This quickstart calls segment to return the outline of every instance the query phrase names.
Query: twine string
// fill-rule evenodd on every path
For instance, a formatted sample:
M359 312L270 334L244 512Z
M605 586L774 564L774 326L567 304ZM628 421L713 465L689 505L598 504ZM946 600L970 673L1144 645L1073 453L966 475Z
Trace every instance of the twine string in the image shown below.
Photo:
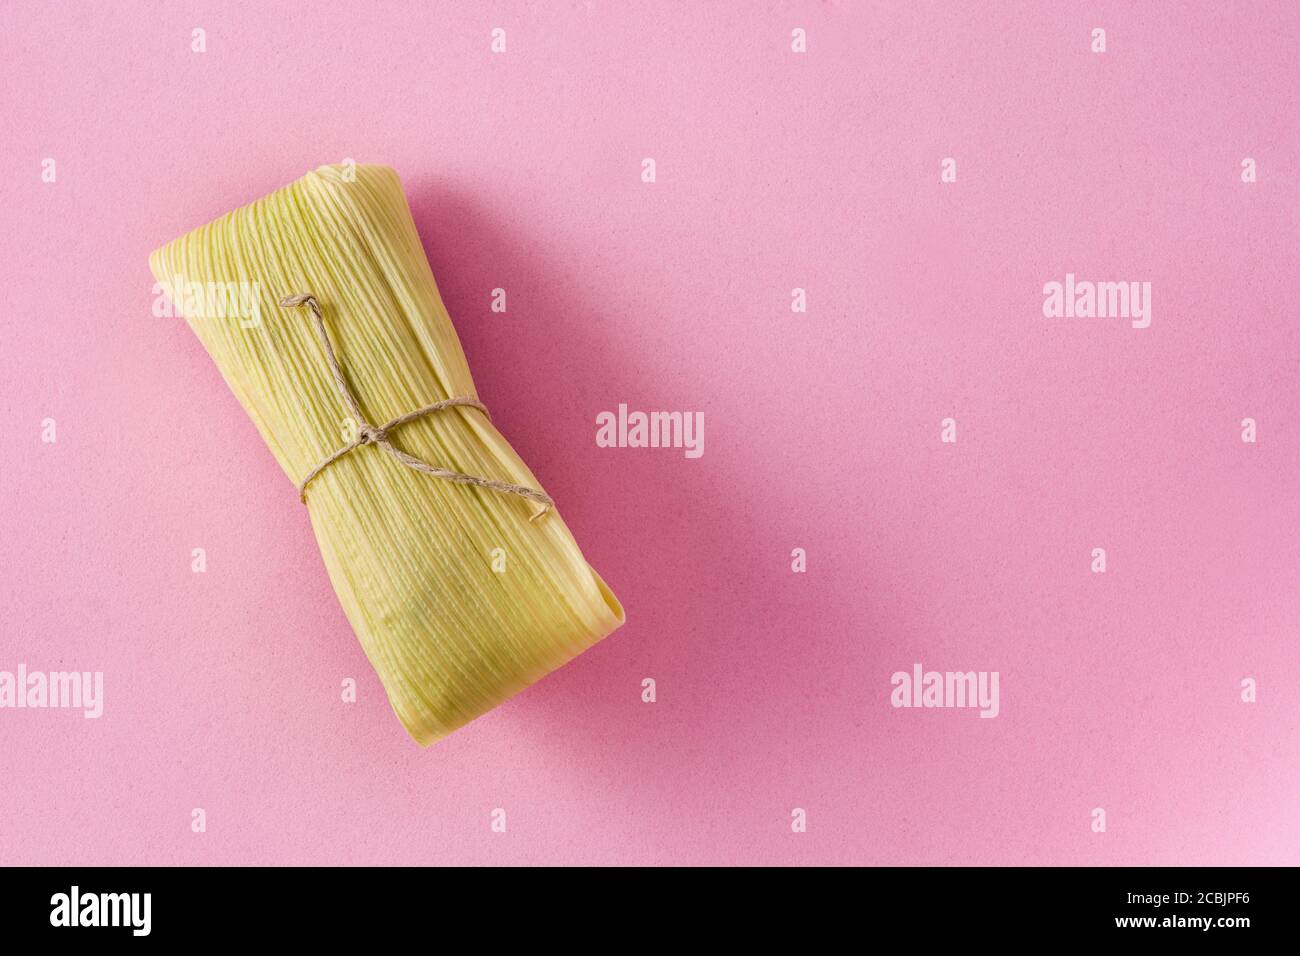
M462 473L439 467L408 454L395 447L388 438L390 431L419 418L453 407L463 406L477 408L490 418L487 408L475 398L463 396L446 399L403 414L379 426L371 424L362 411L359 403L347 380L330 340L319 303L312 293L300 293L282 298L279 304L287 308L307 306L338 392L358 425L357 436L338 450L327 456L309 472L299 485L300 498L305 504L307 487L318 475L335 462L362 446L375 445L404 466L445 480L519 496L539 503L542 507L528 519L533 522L547 513L554 504L553 499L541 491L515 484Z

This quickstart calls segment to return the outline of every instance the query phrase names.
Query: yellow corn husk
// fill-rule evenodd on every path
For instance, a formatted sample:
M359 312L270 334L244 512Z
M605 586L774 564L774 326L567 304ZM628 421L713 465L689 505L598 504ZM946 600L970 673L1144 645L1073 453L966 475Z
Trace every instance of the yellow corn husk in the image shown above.
M355 434L306 310L278 306L283 296L308 292L318 299L339 360L368 421L376 425L445 398L477 395L459 340L436 287L396 173L386 166L323 166L274 193L200 227L152 253L152 273L199 338L294 485ZM556 510L530 523L538 504L517 496L452 482L404 466L374 445L364 445L325 468L307 487L306 500L323 559L340 601L405 730L422 746L439 739L560 666L621 625L625 616L617 599L587 562ZM393 429L393 445L426 462L463 473L543 490L537 479L479 409L454 406Z

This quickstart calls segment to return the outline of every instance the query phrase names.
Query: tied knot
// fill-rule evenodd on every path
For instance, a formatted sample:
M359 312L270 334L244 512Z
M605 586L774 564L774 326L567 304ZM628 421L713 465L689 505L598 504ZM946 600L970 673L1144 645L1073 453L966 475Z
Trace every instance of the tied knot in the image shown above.
M300 305L310 303L314 308L315 304L315 299L313 295L309 293L303 293L284 297L278 303L283 307L295 307Z
M487 415L487 408L473 396L456 396L410 411L379 426L370 424L349 384L330 340L320 305L315 296L310 292L284 296L278 301L285 309L307 305L337 391L359 425L356 440L323 459L306 476L298 486L301 500L306 503L306 489L314 478L332 464L357 448L366 445L375 445L396 461L407 467L448 481L517 496L537 503L541 508L529 518L530 522L542 517L554 506L553 500L542 491L521 485L462 473L434 465L406 453L389 442L389 430L423 417L454 407L473 407Z
M364 424L359 428L358 435L358 440L360 444L376 444L385 441L388 436L388 432L383 428Z

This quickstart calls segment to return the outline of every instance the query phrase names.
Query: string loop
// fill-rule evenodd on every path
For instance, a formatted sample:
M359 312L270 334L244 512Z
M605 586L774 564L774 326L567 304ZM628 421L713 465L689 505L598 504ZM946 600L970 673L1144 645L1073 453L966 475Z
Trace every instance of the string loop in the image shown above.
M324 459L312 469L299 485L300 498L305 504L307 487L324 469L354 450L365 445L375 445L405 466L442 479L522 497L539 503L542 507L529 518L533 522L547 513L554 505L553 499L541 491L523 486L461 473L438 467L408 454L395 447L389 440L389 431L422 417L451 407L474 407L488 415L488 409L475 398L463 396L446 399L406 413L378 426L368 421L348 383L330 340L319 303L312 293L299 293L281 298L280 305L289 308L306 305L310 310L314 326L326 357L336 388L358 425L356 438Z

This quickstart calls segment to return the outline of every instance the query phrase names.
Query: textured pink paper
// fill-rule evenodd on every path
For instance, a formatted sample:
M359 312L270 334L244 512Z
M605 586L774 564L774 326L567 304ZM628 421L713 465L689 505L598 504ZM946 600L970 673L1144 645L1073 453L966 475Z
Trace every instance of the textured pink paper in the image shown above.
M4 298L0 407L8 438L0 478L0 668L103 671L105 713L0 709L0 863L487 863L1300 864L1300 401L1297 397L1298 24L1296 4L336 4L268 11L253 3L17 4L0 9ZM184 322L151 316L150 249L321 164L349 158L396 167L483 397L629 611L627 626L559 672L427 752L406 739L336 603L298 498ZM920 662L930 669L999 671L1001 715L890 707L890 675ZM595 415L618 406L705 412L706 453L596 447ZM1152 282L1153 323L1042 317L1043 286L1070 272L1082 279ZM808 572L791 573L791 549L807 549ZM495 287L508 290L507 314L488 308ZM940 183L942 158L957 160L957 182ZM807 289L808 312L791 312L792 288ZM1093 27L1106 29L1107 52L1089 52ZM939 441L946 417L957 419L958 443ZM207 573L190 571L194 547L207 549ZM492 28L506 29L506 53L490 52ZM1244 417L1257 419L1258 442L1240 440ZM791 52L792 29L807 30L807 53ZM1106 548L1107 573L1089 570L1095 547ZM791 832L792 809L807 811L807 833ZM358 681L356 704L339 699L346 677ZM1241 182L1243 158L1256 160L1258 182ZM657 681L657 702L641 702L642 679Z

